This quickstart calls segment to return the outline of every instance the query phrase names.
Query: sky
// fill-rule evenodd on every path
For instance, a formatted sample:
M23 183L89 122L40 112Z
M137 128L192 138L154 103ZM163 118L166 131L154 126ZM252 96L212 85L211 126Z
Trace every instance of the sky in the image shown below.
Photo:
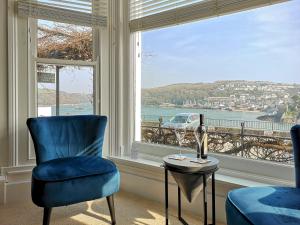
M63 91L71 93L93 94L93 67L76 67L68 66L61 69L60 80L61 81L60 90Z
M177 83L213 82L219 80L258 80L289 83L300 83L300 0L294 0L289 2L274 5L252 10L186 24L150 31L142 32L142 88L148 88Z
M93 92L93 67L89 66L84 66L80 67L76 66L66 66L60 69L60 91L71 93L92 94ZM39 88L53 89L57 88L55 84L40 83ZM54 73L54 69L53 71L48 71Z

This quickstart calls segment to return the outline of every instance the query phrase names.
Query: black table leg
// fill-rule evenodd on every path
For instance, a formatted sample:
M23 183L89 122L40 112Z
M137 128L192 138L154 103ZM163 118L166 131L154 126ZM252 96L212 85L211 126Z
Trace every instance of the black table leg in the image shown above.
M215 173L212 173L212 225L215 225L216 224L216 220L215 215L216 214L215 209Z
M181 191L178 185L178 218L181 219Z
M166 223L164 224L168 225L168 171L165 167L165 221Z
M206 225L207 225L207 203L206 188L206 176L204 173L203 178L203 206L204 214L203 216L204 220L203 224Z
M179 222L180 220L183 225L188 225L188 224L184 219L182 216L181 211L181 191L178 185L178 216Z

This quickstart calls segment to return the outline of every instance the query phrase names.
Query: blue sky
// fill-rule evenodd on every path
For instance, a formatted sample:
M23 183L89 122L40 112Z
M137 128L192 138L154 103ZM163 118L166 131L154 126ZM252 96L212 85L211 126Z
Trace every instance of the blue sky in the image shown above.
M93 67L85 66L80 67L76 66L66 66L60 69L60 91L72 93L93 94ZM54 91L56 87L55 83L39 83L38 89L39 88L54 89ZM54 69L53 70L45 71L54 73Z
M220 17L167 28L144 32L142 34L142 87L145 88L153 87L176 83L212 82L218 80L265 80L277 82L294 83L300 83L300 0L294 0L289 2Z

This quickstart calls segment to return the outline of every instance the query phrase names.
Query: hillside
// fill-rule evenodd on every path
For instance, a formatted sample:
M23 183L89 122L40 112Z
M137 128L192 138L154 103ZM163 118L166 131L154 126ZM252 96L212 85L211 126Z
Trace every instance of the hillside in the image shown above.
M193 84L189 83L183 83L179 84L175 84L161 87L146 89L142 89L142 104L147 105L159 105L163 103L172 103L178 105L183 105L185 101L189 100L198 99L202 99L212 95L216 95L215 91L218 87L218 83L197 83Z
M208 108L214 108L238 110L253 110L266 111L271 114L276 112L280 106L288 107L294 111L298 111L300 104L300 100L297 100L300 93L300 84L288 84L263 81L226 80L228 81L218 81L211 83L184 83L176 84L153 88L142 89L142 105L166 105L170 104L176 106Z
M243 83L251 83L247 81L217 81L212 83L183 83L153 88L145 89L142 90L142 103L146 105L158 105L164 103L172 103L178 105L182 105L188 101L197 101L195 102L203 101L209 97L229 97L230 95L245 94L249 94L254 91L237 91L232 88L225 87L233 83L237 85L241 85ZM255 90L256 92L259 90Z
M90 102L92 98L92 96L88 94L74 93L70 93L60 91L60 104L77 104ZM55 90L47 89L39 89L38 92L38 103L40 106L47 105L45 106L51 105L55 105L56 101L56 97Z

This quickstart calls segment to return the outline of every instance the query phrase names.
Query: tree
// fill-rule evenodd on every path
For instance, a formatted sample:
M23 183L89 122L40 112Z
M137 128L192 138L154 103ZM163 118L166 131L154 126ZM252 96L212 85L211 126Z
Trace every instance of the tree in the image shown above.
M48 27L44 25L38 25L38 49L37 56L41 58L51 58L72 60L76 60L91 61L93 57L92 29L88 27L80 27L73 25L64 25L55 23L54 26Z

